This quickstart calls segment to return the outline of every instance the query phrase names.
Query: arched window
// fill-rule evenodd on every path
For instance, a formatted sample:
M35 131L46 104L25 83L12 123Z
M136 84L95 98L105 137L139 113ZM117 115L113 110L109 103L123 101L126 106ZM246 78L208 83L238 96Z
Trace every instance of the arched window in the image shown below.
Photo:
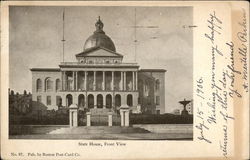
M116 96L115 94L115 107L120 107L121 105L121 97L118 93Z
M78 106L80 107L84 107L85 105L85 98L83 94L80 94L78 97Z
M112 108L112 97L109 93L107 96L106 94L106 108Z
M88 108L94 108L94 97L91 93L89 96L88 94Z
M56 79L56 91L59 91L61 88L61 83L60 79Z
M97 97L97 108L103 108L103 96L100 94L98 94Z
M160 82L158 78L155 83L155 89L157 92L160 88Z
M130 93L128 96L127 94L127 105L131 107L132 105L133 107L133 97Z
M52 91L53 89L53 80L52 82L51 78L46 78L45 81L45 90L48 91Z
M66 97L66 106L69 107L73 102L73 98L71 94L68 94Z
M37 79L36 84L36 86L37 92L41 92L42 90L42 83L41 79Z

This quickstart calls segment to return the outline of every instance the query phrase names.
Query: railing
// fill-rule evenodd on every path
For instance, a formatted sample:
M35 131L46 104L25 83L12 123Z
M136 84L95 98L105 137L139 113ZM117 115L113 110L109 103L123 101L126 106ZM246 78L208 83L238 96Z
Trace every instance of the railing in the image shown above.
M88 63L74 62L62 62L59 64L64 65L75 65L88 66L92 65L97 66L136 66L139 64L135 63L90 63L92 64Z

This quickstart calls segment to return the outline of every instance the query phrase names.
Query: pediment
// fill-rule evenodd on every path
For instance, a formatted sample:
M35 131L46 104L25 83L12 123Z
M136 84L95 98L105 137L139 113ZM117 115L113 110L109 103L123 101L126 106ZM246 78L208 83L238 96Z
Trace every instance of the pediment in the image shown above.
M94 49L85 51L76 55L78 57L121 57L123 56L115 52L102 48L96 48Z

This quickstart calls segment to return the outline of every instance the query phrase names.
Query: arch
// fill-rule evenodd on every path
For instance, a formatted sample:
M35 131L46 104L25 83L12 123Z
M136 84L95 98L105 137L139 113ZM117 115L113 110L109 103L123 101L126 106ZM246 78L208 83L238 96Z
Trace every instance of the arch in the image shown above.
M60 79L56 79L56 91L59 91L61 88L61 80Z
M53 82L50 77L49 77L45 79L45 91L52 91L53 89Z
M85 96L82 94L81 93L78 97L78 106L80 107L84 107L85 105Z
M103 108L103 96L100 94L98 94L97 97L97 108Z
M127 105L131 107L132 105L133 107L133 96L130 94L128 94L127 97Z
M115 94L115 107L120 107L121 105L121 97L118 93L116 96Z
M36 84L36 88L37 92L41 92L42 90L42 80L41 79L37 79Z
M112 108L112 97L109 93L107 96L106 94L106 108Z
M88 108L94 108L94 96L91 94L89 94L88 97Z
M160 89L160 82L158 78L155 83L155 89L156 91Z
M68 94L66 97L66 106L69 107L73 102L73 98L71 94Z

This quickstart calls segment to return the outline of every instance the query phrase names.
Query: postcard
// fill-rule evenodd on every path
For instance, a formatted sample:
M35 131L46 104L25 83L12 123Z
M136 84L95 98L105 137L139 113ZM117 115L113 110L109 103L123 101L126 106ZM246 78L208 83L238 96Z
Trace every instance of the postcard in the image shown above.
M44 159L238 159L249 159L249 2L240 1L207 2L175 1L167 2L161 1L19 1L1 2L1 159L29 159L33 160Z

